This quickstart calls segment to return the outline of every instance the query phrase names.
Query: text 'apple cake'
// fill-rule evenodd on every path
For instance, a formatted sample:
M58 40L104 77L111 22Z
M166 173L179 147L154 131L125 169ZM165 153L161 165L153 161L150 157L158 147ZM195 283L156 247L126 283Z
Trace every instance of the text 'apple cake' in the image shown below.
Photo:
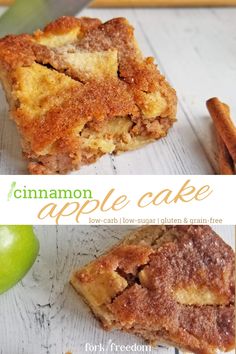
M125 18L116 18L104 23L97 19L86 18L63 17L51 23L42 31L38 30L34 34L10 35L0 40L0 76L10 107L10 112L20 131L24 155L29 159L29 171L34 174L43 174L64 173L78 168L82 165L92 163L106 153L117 153L138 148L166 135L168 130L176 119L176 94L158 70L151 56L144 59L138 47L133 34L133 29Z
M218 349L225 351L235 348L235 294L234 290L235 276L234 251L208 226L149 226L138 229L127 236L124 241L99 258L78 271L74 272L71 278L71 282L76 291L81 294L105 329L119 329L139 335L152 344L159 343L165 343L178 347L183 350L201 354L212 354Z

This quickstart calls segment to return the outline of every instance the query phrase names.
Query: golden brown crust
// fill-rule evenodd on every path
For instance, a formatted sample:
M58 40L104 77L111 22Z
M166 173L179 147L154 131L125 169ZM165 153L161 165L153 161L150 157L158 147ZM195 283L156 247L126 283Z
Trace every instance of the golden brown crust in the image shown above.
M234 345L234 306L230 304L227 306L203 306L199 307L180 305L169 298L163 293L154 292L146 289L139 285L135 284L126 290L119 296L117 296L112 304L108 306L113 313L117 321L121 323L122 329L130 331L133 329L138 332L139 328L145 331L144 338L149 339L149 331L156 333L156 338L162 338L167 341L175 342L177 346L196 353L208 353L217 348L226 351L233 349Z
M94 268L93 274L88 277L87 274L86 269L83 271L77 271L76 276L82 283L86 282L90 282L97 278L101 272L105 271L117 270L122 271L126 273L135 275L139 266L146 264L149 260L149 255L153 252L150 247L133 245L125 245L116 247L112 250L106 255L100 257L96 263L96 268Z
M37 173L36 158L39 164L38 171L61 172L76 168L76 163L83 160L81 156L67 165L64 169L54 165L44 166L45 156L59 153L56 148L60 139L70 135L73 141L76 136L79 141L81 136L74 132L78 126L90 126L91 130L97 131L103 129L112 118L119 117L129 117L131 124L129 138L140 136L148 141L164 136L175 120L176 110L176 94L157 69L152 58L143 59L133 37L133 29L125 19L121 18L114 19L102 24L98 19L62 17L45 27L44 31L37 31L32 35L8 36L0 40L0 77L6 90L11 108L11 113L22 135L23 145L28 147L25 155L34 158L30 170ZM88 147L84 148L93 152L94 156L99 156L105 152ZM31 97L37 95L37 89L40 93L39 99L30 102ZM72 142L71 150L67 150L68 155L76 153ZM50 155L48 161L58 159ZM127 149L121 147L121 152L129 149L127 143ZM46 97L40 90L48 93ZM83 154L82 148L78 153ZM49 83L54 81L54 86Z
M35 60L35 56L32 50L32 44L31 42L32 36L25 34L16 36L12 35L9 35L0 40L0 60L1 66L5 67L6 70L9 70L8 74L10 74L10 70L15 68L15 67L23 65L28 66L26 65L31 65L34 60Z
M62 133L74 128L84 117L93 117L93 124L99 124L99 121L103 121L109 117L116 116L125 116L128 114L137 114L137 109L133 102L132 97L126 89L125 85L121 81L115 80L110 82L104 81L87 83L80 87L72 89L62 93L66 99L60 106L50 110L45 116L43 121L35 121L35 123L24 131L27 137L29 135L32 140L32 149L36 151L41 150L44 146L53 142L61 137ZM117 94L114 96L114 91Z
M57 35L58 34L64 34L70 31L74 28L80 28L83 32L83 33L97 27L101 24L101 20L94 18L89 18L83 17L79 19L74 17L66 16L64 16L59 18L53 22L47 25L44 29L44 33Z
M76 290L84 296L94 312L101 320L105 328L118 328L140 335L152 343L158 340L171 343L186 350L198 353L214 353L217 348L226 351L234 348L234 298L235 294L234 285L234 252L209 226L177 226L153 226L139 229L131 234L119 245L99 259L74 274L71 281ZM104 295L110 276L115 287L111 297ZM99 295L94 282L103 289L102 293L104 301L99 302ZM96 290L97 307L93 303L91 294ZM99 282L101 274L105 275L106 283Z

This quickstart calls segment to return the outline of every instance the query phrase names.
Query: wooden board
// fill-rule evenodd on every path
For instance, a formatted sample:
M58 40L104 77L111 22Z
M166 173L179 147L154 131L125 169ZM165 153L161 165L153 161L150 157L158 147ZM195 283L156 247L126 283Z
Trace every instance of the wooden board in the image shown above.
M214 6L236 6L236 0L95 0L91 6L96 7L180 7L184 6L189 7Z
M212 123L204 103L209 97L218 96L232 107L232 117L236 119L235 85L236 80L235 51L235 39L232 33L236 33L236 9L229 9L110 9L88 9L82 12L82 16L100 17L104 21L117 16L125 16L133 24L138 41L144 53L155 57L160 68L177 91L179 103L178 108L178 121L171 130L167 137L136 151L125 153L119 156L105 156L96 163L81 169L77 174L211 174L217 172L215 137L212 127ZM8 107L4 95L0 91L0 174L22 174L27 173L26 164L22 158L19 140L14 123L8 119Z
M129 345L145 343L138 338L118 331L107 332L101 329L98 322L92 315L88 308L68 283L69 276L72 270L85 264L101 254L106 249L117 243L131 227L117 226L110 227L100 226L95 227L81 226L72 227L61 226L57 227L51 226L40 226L35 228L41 245L40 254L37 261L24 280L8 292L0 296L0 354L65 354L68 350L75 354L86 354L86 343L93 345L100 344L106 347L110 343ZM234 226L219 226L214 229L234 248ZM151 351L135 351L136 354L179 354L171 347L166 348L155 348ZM113 351L107 350L107 354L118 354L131 353L131 351ZM102 352L100 351L89 351L93 354Z
M236 0L94 0L91 6L94 7L167 7L165 6L172 7L187 6L191 7L200 6L236 6ZM8 5L12 4L15 0L0 0L0 5Z

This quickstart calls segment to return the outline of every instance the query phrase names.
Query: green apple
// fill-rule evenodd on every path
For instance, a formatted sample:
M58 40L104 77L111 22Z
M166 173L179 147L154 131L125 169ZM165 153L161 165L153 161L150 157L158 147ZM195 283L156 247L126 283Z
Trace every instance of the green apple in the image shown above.
M0 225L0 294L4 292L21 280L33 264L38 254L39 248L39 243L34 233L32 226L10 225Z

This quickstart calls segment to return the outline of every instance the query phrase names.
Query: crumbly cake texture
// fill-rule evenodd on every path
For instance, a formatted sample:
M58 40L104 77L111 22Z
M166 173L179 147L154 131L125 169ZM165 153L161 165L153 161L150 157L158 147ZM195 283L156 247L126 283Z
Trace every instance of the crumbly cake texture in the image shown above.
M78 169L81 165L93 162L106 153L117 153L137 148L166 135L168 130L176 119L176 94L158 70L152 57L143 58L135 40L132 27L125 18L116 18L104 23L97 19L87 18L62 17L48 25L43 31L38 30L32 35L9 35L0 40L0 78L10 105L10 112L17 125L21 135L24 155L29 159L29 171L34 174L66 173L71 170Z
M118 245L99 258L78 271L74 272L71 278L71 283L76 290L88 304L105 329L119 329L136 334L153 344L166 343L194 353L205 354L215 353L217 349L228 351L235 347L235 331L234 304L235 298L234 251L208 226L150 226L137 229L131 233Z

